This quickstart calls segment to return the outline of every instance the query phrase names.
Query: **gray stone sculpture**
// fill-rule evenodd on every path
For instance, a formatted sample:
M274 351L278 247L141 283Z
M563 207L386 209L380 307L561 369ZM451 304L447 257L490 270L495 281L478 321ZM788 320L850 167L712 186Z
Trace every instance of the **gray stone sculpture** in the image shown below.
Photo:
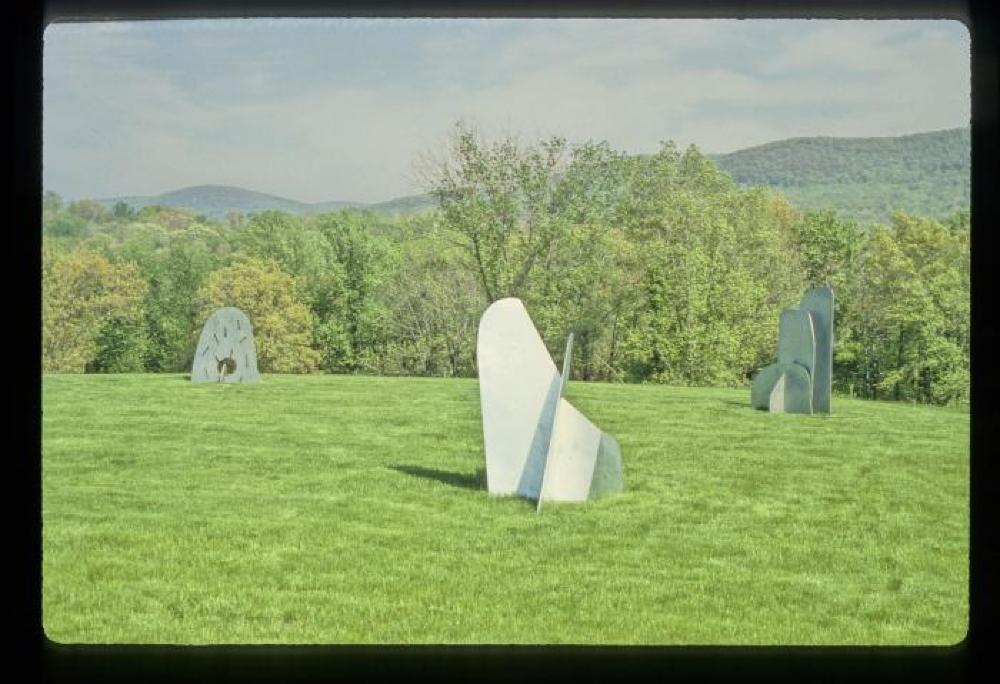
M245 313L235 307L227 307L218 310L212 314L206 322L196 348L191 374L191 382L253 383L261 380L257 365L256 350L250 322Z
M786 309L782 311L779 325L778 362L760 370L753 380L751 388L751 407L777 412L800 413L830 413L833 334L833 291L828 285L809 289L802 298L799 309Z
M831 413L833 337L834 307L834 295L831 287L827 285L808 289L800 303L800 309L809 313L813 321L815 336L815 349L816 365L812 374L813 396L813 407L816 412Z
M515 298L506 298L493 303L481 317L477 345L477 363L479 374L488 491L496 495L518 495L537 500L539 510L543 501L584 501L623 490L620 448L616 440L596 427L562 397L569 374L573 335L568 338L562 373L558 371L521 301Z
M816 347L813 320L809 312L793 309L784 309L781 313L779 321L779 333L777 363L782 364L795 363L801 365L812 376L815 365Z
M780 363L767 366L754 379L751 390L751 403L754 408L765 409L775 413L800 413L809 414L813 412L812 387L809 374L803 366L795 363Z

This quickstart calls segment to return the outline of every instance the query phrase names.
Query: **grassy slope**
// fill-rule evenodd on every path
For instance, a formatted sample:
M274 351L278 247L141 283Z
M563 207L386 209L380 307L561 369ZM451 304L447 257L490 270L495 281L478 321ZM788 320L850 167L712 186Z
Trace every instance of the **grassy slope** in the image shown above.
M950 644L964 638L967 612L968 500L968 414L946 409L836 398L832 417L772 415L748 409L749 391L570 383L567 398L622 443L626 493L586 505L547 505L539 515L527 500L489 497L481 485L483 460L477 384L474 380L399 379L340 376L269 376L257 386L192 385L182 376L109 376L47 376L43 382L43 621L47 634L57 642L308 643Z

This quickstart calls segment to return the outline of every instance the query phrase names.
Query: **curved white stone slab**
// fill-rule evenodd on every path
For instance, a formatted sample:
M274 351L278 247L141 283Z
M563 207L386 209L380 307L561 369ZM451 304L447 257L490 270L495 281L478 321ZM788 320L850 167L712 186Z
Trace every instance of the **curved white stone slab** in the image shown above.
M552 435L547 455L541 489L536 508L540 511L543 501L572 502L583 502L595 496L621 489L620 464L620 448L614 438L604 434L563 397L570 374L573 343L573 336L571 332L567 339L560 382L559 400L553 420ZM602 480L594 493L594 479L599 456L610 456L607 463L602 463Z
M826 285L812 288L805 293L800 303L800 309L809 312L813 321L815 337L815 363L811 375L813 398L813 410L820 413L830 413L831 409L833 333L834 315L834 294L831 286Z
M509 298L493 303L483 315L480 324L477 351L488 487L491 494L519 494L536 500L539 511L543 501L579 502L622 490L620 447L613 437L604 433L561 396L569 377L573 336L568 336L562 374L558 374L545 346L520 300Z
M487 308L480 321L477 343L477 356L486 461L487 488L490 493L499 495L518 494L534 499L539 496L554 415L560 392L560 375L521 301L515 298L506 298L495 302Z
M539 509L543 501L580 502L588 500L599 449L601 445L602 431L595 426L573 406L561 398L557 409L541 492L538 502Z
M225 307L214 312L206 322L196 347L191 373L191 382L254 383L260 381L260 374L257 367L257 358L251 323L245 313L235 307Z

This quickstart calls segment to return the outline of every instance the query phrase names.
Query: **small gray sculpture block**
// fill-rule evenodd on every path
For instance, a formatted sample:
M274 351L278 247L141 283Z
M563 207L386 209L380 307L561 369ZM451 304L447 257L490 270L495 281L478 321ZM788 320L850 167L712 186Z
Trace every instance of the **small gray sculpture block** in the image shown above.
M257 358L251 323L245 313L235 307L225 307L214 312L206 322L197 345L191 372L191 382L257 383L261 380L257 365Z
M779 363L777 367L779 376L769 397L769 411L776 413L788 413L809 414L813 413L812 400L812 385L809 373L801 365L794 363L783 364Z
M829 284L812 288L805 293L800 303L800 309L809 312L812 318L815 336L815 365L812 371L813 399L813 409L820 413L831 413L833 335L834 315L834 293Z
M771 364L759 370L757 374L753 377L751 385L751 406L756 409L769 410L771 393L780 375L777 364Z
M793 413L812 414L812 388L809 374L804 367L796 363L777 363L763 368L754 379L751 388L751 404L753 408L769 410L774 413Z
M584 501L623 489L620 448L615 440L595 426L562 396L568 381L572 351L572 334L568 339L561 375L557 370L521 301L515 298L505 298L491 304L481 318L477 343L477 364L479 375L488 491L493 495L516 494L537 500L539 510L543 501Z

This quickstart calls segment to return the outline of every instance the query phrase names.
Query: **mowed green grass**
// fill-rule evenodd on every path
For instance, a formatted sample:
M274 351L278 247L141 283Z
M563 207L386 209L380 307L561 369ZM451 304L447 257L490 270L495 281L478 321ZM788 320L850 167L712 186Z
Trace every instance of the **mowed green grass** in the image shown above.
M478 388L476 380L329 376L267 376L260 385L190 384L183 375L44 376L43 381L43 624L48 637L61 643L704 644L955 644L965 637L968 608L969 414L958 410L835 398L832 416L773 415L749 409L749 390L569 383L567 397L599 426L617 437L623 452L625 492L585 505L547 504L538 514L532 501L488 496L485 486Z

